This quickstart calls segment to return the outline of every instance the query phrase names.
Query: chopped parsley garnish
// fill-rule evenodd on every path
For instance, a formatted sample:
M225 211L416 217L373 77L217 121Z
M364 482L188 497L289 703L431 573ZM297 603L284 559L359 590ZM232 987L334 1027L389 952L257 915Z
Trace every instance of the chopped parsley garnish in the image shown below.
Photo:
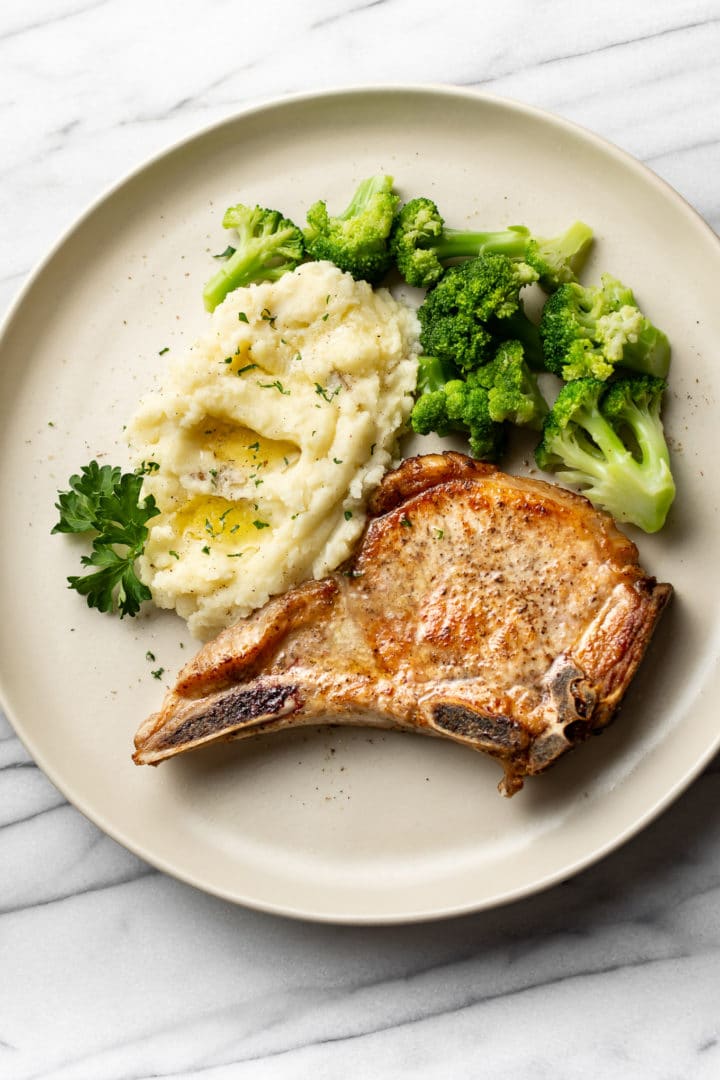
M180 556L179 555L176 551L172 549L168 551L168 554L173 557L177 560L179 560Z
M325 313L322 317L322 321L327 321L328 317L329 317L329 313Z
M343 463L343 461L342 460L334 457L333 460L332 458L334 464L339 465Z
M246 372L254 369L258 367L258 365L254 363L250 363L238 369L237 374L239 376Z
M273 382L265 384L258 381L257 385L262 388L272 388L278 390L282 394L287 396L291 394L291 391L284 389L283 385L280 380L274 380Z
M443 539L444 535L444 530L440 529L441 528L436 528L435 531L435 537L438 541L439 540Z
M266 307L261 313L261 320L268 322L271 327L275 329L274 325L277 318L277 316L271 314L269 310Z
M210 553L210 548L207 544L202 547L202 552L209 555Z
M344 518L347 522L348 521L353 517L353 513L349 510L345 510L344 513Z
M247 317L246 313L242 311L238 313L238 320L247 324L249 323L248 317Z
M237 552L235 553L227 553L227 557L232 558L237 558L242 556L244 552Z
M412 528L412 523L407 516L403 516L400 520L401 526L408 528Z
M256 519L252 523L255 528L259 530L269 527L269 523Z
M156 659L155 655L150 651L148 650L145 655L147 661L154 662Z
M160 680L165 671L164 667L160 667L150 672L155 679Z
M232 246L228 245L224 251L218 254L213 255L213 258L218 259L226 259L231 257L235 253L236 249Z
M144 475L159 471L160 467L159 463L152 461L143 461L137 470L137 474Z
M329 403L333 400L333 398L339 394L341 387L339 386L333 391L329 391L318 383L315 383L315 392Z
M158 355L162 356L163 355L169 351L169 347L163 347L160 351L159 349Z
M259 441L257 441L252 444L248 444L248 449L249 449L256 452L259 451L260 446Z
M84 575L67 577L69 586L85 597L89 607L105 612L117 610L121 617L136 615L143 601L151 599L150 590L135 573L135 562L144 549L148 534L147 522L160 512L152 495L140 499L143 477L141 472L123 474L121 468L91 462L69 480L69 490L58 493L59 522L52 528L53 533L94 533L91 555L82 556L81 564L94 570Z

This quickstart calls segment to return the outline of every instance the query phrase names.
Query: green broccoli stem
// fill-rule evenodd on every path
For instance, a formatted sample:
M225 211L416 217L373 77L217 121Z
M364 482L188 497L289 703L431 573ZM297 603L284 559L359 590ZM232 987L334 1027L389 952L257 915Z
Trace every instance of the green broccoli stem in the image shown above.
M460 377L457 368L449 360L422 354L419 359L416 396L442 389L446 383Z
M643 374L647 374L664 379L668 374L671 350L669 340L663 332L651 325L641 332L636 341L629 341L625 344L620 365L624 368Z
M518 340L523 347L525 361L531 370L537 372L542 372L546 370L541 339L539 329L525 314L523 310L519 310L510 316L493 324L493 329L506 340Z
M670 471L665 442L657 449L657 427L654 435L650 419L638 417L642 430L635 431L639 446L644 449L642 462L638 462L603 416L595 411L583 409L577 414L576 421L590 436L602 453L598 454L589 442L582 444L575 439L563 440L562 455L564 465L571 467L556 470L559 478L582 487L587 497L603 506L619 520L630 521L650 534L661 528L675 491ZM588 484L588 478L595 478L596 484Z
M521 229L485 232L477 232L445 228L433 246L438 258L442 261L449 259L476 256L484 252L501 254L514 259L521 259L525 256L529 234Z
M629 425L638 448L643 463L652 462L665 462L669 470L669 454L664 432L660 418L660 405L659 401L648 411L631 402L627 403L623 412L623 420Z
M586 430L607 459L630 459L634 460L622 441L608 422L598 410L584 408L578 411L575 420L582 428ZM607 470L607 465L603 465L603 469Z
M228 293L241 286L263 280L274 281L283 275L287 268L287 263L272 268L267 265L268 253L260 243L254 242L252 253L246 248L239 248L213 276L206 284L203 290L203 297L206 309L211 312L224 300Z
M394 177L386 175L375 175L364 180L359 184L346 210L338 216L340 220L349 220L363 212L374 195L380 193L391 193L394 181Z

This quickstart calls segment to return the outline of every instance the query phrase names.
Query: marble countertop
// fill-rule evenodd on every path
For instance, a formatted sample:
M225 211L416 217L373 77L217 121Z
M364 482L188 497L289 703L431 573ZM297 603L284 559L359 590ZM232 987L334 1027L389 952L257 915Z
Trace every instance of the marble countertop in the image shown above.
M110 840L63 799L28 756L6 720L0 715L0 1076L5 1080L124 1080L154 1077L196 1078L475 1077L495 1075L544 1077L709 1078L720 1076L720 767L716 761L660 819L615 854L563 885L508 907L442 923L390 928L352 928L294 922L225 904L157 872ZM38 258L93 197L151 153L251 102L303 89L388 82L440 82L461 84L535 104L591 128L642 160L674 186L717 230L720 226L720 3L700 0L589 4L512 0L489 11L469 0L439 6L429 0L280 0L262 6L210 0L201 5L133 0L7 0L0 12L0 113L2 120L0 306L5 309Z

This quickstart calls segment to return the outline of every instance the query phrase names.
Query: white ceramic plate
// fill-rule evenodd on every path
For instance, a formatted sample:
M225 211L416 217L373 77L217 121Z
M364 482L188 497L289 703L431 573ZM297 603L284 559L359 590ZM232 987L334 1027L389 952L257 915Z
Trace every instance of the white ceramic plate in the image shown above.
M201 133L154 159L111 191L66 235L29 282L4 327L0 373L0 603L0 677L4 707L33 756L67 797L101 828L154 865L215 894L259 908L303 917L350 922L408 921L489 907L533 892L577 872L636 832L686 786L718 747L718 562L715 549L720 473L716 467L717 433L720 249L716 237L678 195L631 158L585 131L533 109L448 88L380 88L300 97L256 108ZM339 729L282 734L205 750L152 769L134 767L129 756L135 727L159 702L164 687L150 673L163 666L167 682L195 646L178 618L166 613L122 621L90 611L63 583L77 568L84 542L51 535L56 490L90 458L128 464L121 428L140 396L163 371L162 348L174 353L190 344L205 322L200 290L226 240L219 222L225 206L240 200L278 206L300 222L309 203L320 196L339 209L359 179L380 170L394 174L401 194L434 196L450 224L495 227L521 222L551 234L580 216L596 229L596 251L585 278L607 268L634 287L641 303L675 343L667 415L679 495L668 525L659 537L636 536L645 567L677 590L616 725L507 801L497 795L498 765L438 739Z

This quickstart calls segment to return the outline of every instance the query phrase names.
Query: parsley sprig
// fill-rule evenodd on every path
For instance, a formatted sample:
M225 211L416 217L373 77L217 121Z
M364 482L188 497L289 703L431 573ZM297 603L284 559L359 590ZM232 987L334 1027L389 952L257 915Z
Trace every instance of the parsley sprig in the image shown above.
M91 554L82 556L81 561L84 566L95 568L93 573L68 577L69 586L85 597L89 607L105 612L117 610L121 617L136 615L143 601L151 598L150 590L138 577L135 571L135 561L142 552L148 535L147 521L159 513L154 497L150 494L141 501L140 495L143 479L143 471L123 474L121 468L92 461L69 479L69 490L58 492L59 519L51 533L82 533L95 532Z

